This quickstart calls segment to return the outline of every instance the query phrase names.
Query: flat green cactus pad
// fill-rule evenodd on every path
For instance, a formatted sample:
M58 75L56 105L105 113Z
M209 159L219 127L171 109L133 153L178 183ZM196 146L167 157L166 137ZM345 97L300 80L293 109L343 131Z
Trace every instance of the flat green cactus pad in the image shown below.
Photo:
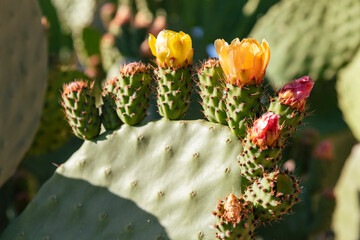
M47 60L45 31L41 24L41 13L37 0L21 0L19 1L0 1L0 42L1 46L0 51L0 63L1 67L0 74L0 159L0 186L15 172L16 168L26 151L30 146L40 119L46 87L46 72Z
M353 60L350 64L339 73L338 77L337 86L336 85L337 90L338 98L339 105L342 112L345 120L349 127L351 128L352 132L359 142L360 138L360 126L359 122L360 116L360 111L359 107L360 101L359 95L360 89L360 49Z
M202 120L190 121L170 121L163 119L140 127L124 125L118 130L104 133L93 141L85 141L83 145L65 164L58 168L53 177L46 183L37 196L24 212L6 230L1 239L42 239L48 237L52 239L163 239L181 240L186 239L214 239L216 230L211 227L216 222L212 213L216 208L216 203L231 192L239 196L241 189L241 176L236 157L242 150L242 145L226 126L207 122Z
M255 25L250 35L259 40L265 38L268 42L271 49L271 59L267 71L267 75L272 83L278 88L294 78L304 75L309 75L314 81L321 80L329 80L333 79L339 69L351 61L360 45L360 34L359 30L360 26L359 16L360 8L360 1L356 0L320 0L316 1L308 0L289 0L285 1L281 1L272 7Z

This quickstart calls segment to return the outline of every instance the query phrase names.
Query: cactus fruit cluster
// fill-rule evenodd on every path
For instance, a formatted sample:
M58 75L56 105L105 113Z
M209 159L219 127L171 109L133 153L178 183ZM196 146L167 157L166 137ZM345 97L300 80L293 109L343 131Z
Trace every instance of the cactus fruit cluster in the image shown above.
M277 221L291 211L292 206L300 200L299 195L301 191L300 181L288 170L282 172L280 161L288 136L296 129L305 113L306 100L314 83L307 75L291 82L280 90L277 97L270 98L268 102L262 84L270 53L266 40L260 45L255 39L234 40L230 46L223 39L215 42L220 59L208 59L198 70L198 84L203 100L204 113L210 122L204 120L186 121L168 121L182 119L188 108L194 80L192 61L193 51L190 35L164 30L156 38L150 34L149 45L158 65L153 70L141 61L123 65L117 77L108 80L103 86L101 107L96 105L92 82L80 80L64 85L62 95L62 104L75 135L86 140L78 152L56 170L55 174L25 211L8 229L2 237L6 239L20 234L24 239L44 237L56 238L53 233L62 231L66 235L81 233L84 226L92 226L92 230L81 236L103 239L111 238L128 239L229 239L254 239L257 227L263 223ZM159 113L165 119L141 125L148 108L151 88L156 92ZM57 218L59 213L62 217L62 224L56 224L43 228L41 223L35 229L22 224L30 218L37 222L49 222ZM68 194L69 187L78 190L74 197ZM108 131L100 135L101 123ZM66 228L67 222L73 222L71 229ZM132 214L123 214L127 210ZM52 213L44 217L45 212Z

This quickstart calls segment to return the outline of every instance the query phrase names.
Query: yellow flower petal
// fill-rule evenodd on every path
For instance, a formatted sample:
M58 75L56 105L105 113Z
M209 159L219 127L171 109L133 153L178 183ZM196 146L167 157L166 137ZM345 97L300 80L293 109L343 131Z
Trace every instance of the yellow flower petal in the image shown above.
M157 41L156 37L155 37L151 34L149 34L149 46L153 55L156 56L157 56L156 49L155 44L156 46L156 39Z

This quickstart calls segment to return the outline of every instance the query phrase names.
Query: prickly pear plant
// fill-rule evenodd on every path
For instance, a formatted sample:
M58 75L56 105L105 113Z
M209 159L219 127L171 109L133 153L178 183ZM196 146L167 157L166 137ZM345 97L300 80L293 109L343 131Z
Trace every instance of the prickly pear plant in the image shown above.
M245 134L242 138L228 126L203 120L187 121L168 121L182 118L187 110L192 86L191 65L193 53L191 38L188 34L163 30L157 39L150 34L149 44L158 66L154 72L157 78L158 108L164 119L140 125L146 112L150 79L146 66L141 63L131 63L122 67L120 77L108 80L103 89L102 118L92 95L92 84L79 80L64 86L62 95L64 107L73 130L77 136L86 140L81 148L65 163L59 167L54 175L24 212L2 235L3 240L19 236L24 239L57 238L56 232L62 232L62 238L81 234L83 238L116 239L215 239L254 239L257 226L263 223L280 220L299 201L300 181L289 171L281 171L279 162L287 135L281 130L287 127L288 121L278 124L282 116L268 111L256 120L257 115L249 108L241 115L250 114L245 125ZM229 91L223 100L227 104L235 98L252 98L247 89L257 88L256 95L263 96L263 89L259 85L263 78L269 55L269 50L265 40L261 46L254 40L246 40L242 44L236 39L229 50L222 40L217 40L216 45L223 44L227 53L237 55L237 62L221 64L225 76L215 78L214 83L221 87L226 82L234 81L238 91ZM199 72L219 73L218 64L209 64ZM301 88L296 93L304 97L301 103L305 104L308 94ZM233 109L240 109L246 100L233 102ZM100 118L108 131L98 136L100 129ZM256 97L256 108L261 110L260 98ZM79 190L73 195L69 194L68 188ZM37 226L26 225L30 218ZM83 233L83 228L90 226L92 230ZM296 90L301 82L295 81ZM200 80L200 89L204 82ZM126 124L121 125L120 119Z
M0 43L4 46L0 50L0 62L2 66L0 73L0 113L1 117L0 138L0 187L15 172L16 168L23 156L29 148L34 137L40 120L41 113L46 87L46 68L47 64L45 31L41 23L41 12L37 1L31 0L32 1L0 2L0 21L7 24L0 24L0 31L5 34L0 34Z

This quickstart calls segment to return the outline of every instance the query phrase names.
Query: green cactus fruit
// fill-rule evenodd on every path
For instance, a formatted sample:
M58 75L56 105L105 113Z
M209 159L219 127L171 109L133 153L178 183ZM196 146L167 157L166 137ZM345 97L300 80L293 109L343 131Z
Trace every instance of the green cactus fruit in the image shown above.
M256 118L256 116L261 109L261 99L263 95L264 90L261 84L255 85L248 85L240 86L227 83L226 85L227 95L226 99L227 117L227 121L230 128L234 134L240 138L244 138L246 135L246 129L249 123Z
M106 130L112 130L116 129L121 126L122 123L120 119L117 114L116 107L116 96L115 91L117 78L113 78L105 83L105 86L103 87L103 91L102 95L103 103L101 107L101 120Z
M199 80L198 85L200 89L200 95L202 99L202 106L204 110L204 114L206 118L210 121L215 123L219 123L227 125L226 117L227 119L226 111L226 107L224 95L224 83L222 82L223 76L223 71L221 67L218 59L210 58L203 64L198 72L198 78Z
M254 122L253 126L249 130L247 137L243 141L244 151L240 154L238 162L242 171L242 175L251 180L253 180L263 176L263 173L269 173L274 170L276 165L281 160L282 142L280 139L280 135L279 116L271 112L267 112Z
M225 201L220 200L217 205L217 210L212 213L216 216L217 222L213 227L218 230L215 234L215 238L218 239L237 240L235 239L249 240L255 238L254 233L255 228L257 224L256 220L254 219L253 208L253 203L244 201L243 198L237 199L234 194L230 194Z
M0 133L0 187L12 176L21 160L29 148L34 137L39 123L46 89L47 63L47 52L45 31L41 23L41 13L38 2L34 0L27 1L23 0L19 1L0 1L0 27L0 44L5 47L0 48L0 62L1 66L0 77L0 114L1 118Z
M278 143L276 146L263 149L260 148L250 140L249 141L248 136L244 141L244 152L240 154L238 162L241 170L241 174L250 180L254 180L260 177L262 177L264 172L269 173L274 170L274 169L281 159L282 146Z
M359 79L360 71L360 49L356 55L353 61L347 66L340 71L336 83L336 87L338 98L339 106L342 112L344 119L348 125L355 137L360 141L360 128L359 126L360 112L358 108L353 106L358 106L360 103L360 99L358 94L360 89L360 83Z
M91 139L98 136L100 132L101 122L98 109L95 104L95 98L93 95L93 83L89 86L88 82L82 80L78 80L67 84L65 84L63 88L62 99L62 106L64 107L67 118L70 125L73 131L76 136L82 139Z
M159 68L154 71L157 76L157 102L160 115L168 119L173 120L177 120L183 118L190 104L190 100L192 89L191 66L174 69L170 68Z
M306 116L305 109L306 100L309 96L314 84L311 78L307 76L303 76L290 82L283 87L276 98L270 100L271 102L268 110L276 114L280 115L280 124L283 126L281 131L283 136L286 137L291 136L291 135L301 123L301 120Z
M135 62L122 66L121 68L119 77L111 80L108 84L112 84L111 88L113 92L112 92L116 97L116 101L115 101L117 113L121 121L129 125L134 125L138 124L142 122L146 116L146 113L149 107L149 97L151 90L150 86L151 80L150 72L148 66L140 62Z
M201 120L191 121L170 121L163 119L143 126L130 126L125 124L111 134L105 133L92 141L85 141L83 145L68 161L58 168L55 174L42 188L29 206L8 228L2 235L0 239L15 239L21 236L25 239L41 239L48 236L52 239L71 239L75 236L81 239L124 239L131 240L158 239L159 235L168 234L162 238L175 240L192 239L210 240L214 238L216 230L208 227L214 224L214 217L211 213L219 200L231 192L239 196L241 190L242 180L238 166L234 160L242 148L241 144L226 126Z
M59 103L59 99L61 98L61 91L63 84L68 83L74 79L80 78L85 79L87 78L85 74L76 70L57 67L50 69L48 75L48 85L45 97L45 103L43 107L39 128L33 141L32 145L27 154L32 155L39 155L57 149L67 142L71 136L71 131L69 126L65 119L65 115Z
M300 192L299 181L288 171L281 172L277 169L269 174L264 173L264 176L255 180L248 188L245 192L243 196L246 201L251 201L254 205L255 213L255 217L263 222L268 221L268 222L277 220L282 218L281 216L291 211L292 206L299 201L298 196Z
M360 45L360 23L358 15L360 11L360 1L356 0L333 0L330 2L326 0L317 1L307 0L290 0L288 1L281 1L272 7L256 24L250 34L254 38L259 39L266 38L271 46L271 56L272 60L269 65L267 75L272 84L278 87L283 85L290 79L306 74L309 74L315 81L322 80L330 80L334 78L339 70L352 60L356 52Z

